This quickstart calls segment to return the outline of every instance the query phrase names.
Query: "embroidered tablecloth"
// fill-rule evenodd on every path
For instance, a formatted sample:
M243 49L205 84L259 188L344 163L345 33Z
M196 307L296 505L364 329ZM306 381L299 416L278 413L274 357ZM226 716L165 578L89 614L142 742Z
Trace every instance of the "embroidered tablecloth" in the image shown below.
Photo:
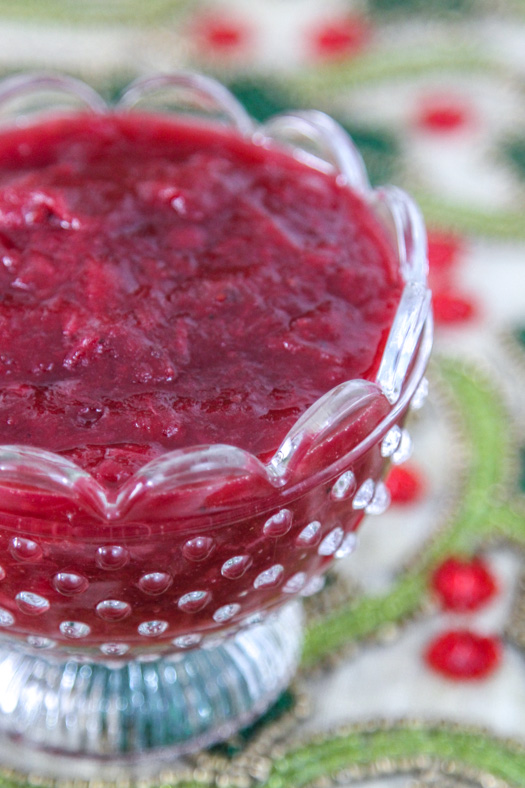
M308 625L301 670L293 686L259 724L224 745L168 767L152 784L195 786L366 786L370 788L480 786L496 788L525 785L525 441L523 432L525 364L525 8L523 0L442 0L438 3L406 0L221 0L177 3L171 0L23 0L0 0L0 73L53 67L84 78L111 96L137 74L194 67L223 79L259 120L287 108L314 107L331 113L351 134L364 155L373 183L397 183L416 197L427 221L437 337L427 405L410 418L415 453L387 476L393 504L385 515L364 521L358 551L340 563L323 590L306 601ZM0 782L7 787L28 779L4 769Z

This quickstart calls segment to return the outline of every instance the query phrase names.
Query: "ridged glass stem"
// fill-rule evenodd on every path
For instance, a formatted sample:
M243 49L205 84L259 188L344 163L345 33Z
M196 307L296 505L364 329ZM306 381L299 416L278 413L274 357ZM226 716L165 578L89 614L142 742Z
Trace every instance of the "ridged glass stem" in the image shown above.
M153 755L176 755L195 750L226 737L261 714L288 684L297 665L301 641L301 609L298 602L287 605L263 623L250 626L213 648L202 648L155 661L103 664L49 659L4 642L0 646L0 735L5 741L16 740L18 759L25 747L57 752L62 756L89 756L99 759L127 756L131 761Z

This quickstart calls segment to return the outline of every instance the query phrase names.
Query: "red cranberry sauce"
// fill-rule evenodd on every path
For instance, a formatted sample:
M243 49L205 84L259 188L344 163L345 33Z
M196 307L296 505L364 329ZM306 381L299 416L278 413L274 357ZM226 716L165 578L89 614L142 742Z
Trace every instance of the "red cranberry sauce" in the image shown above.
M114 491L148 461L168 451L201 444L227 443L249 451L265 461L273 454L294 422L319 396L346 379L374 377L402 289L395 255L380 226L362 200L331 177L295 161L287 154L244 141L230 132L204 129L157 116L132 114L64 116L0 134L0 443L38 446L68 456ZM202 499L199 518L185 523L184 494L139 501L126 522L106 523L66 496L2 489L0 524L0 624L19 634L82 645L129 647L156 637L165 643L222 627L304 589L334 556L352 550L352 536L384 464L377 445L353 469L355 477L318 485L294 501L269 497L263 483L253 510L215 527L205 512L234 496L243 478L221 488L189 491ZM368 478L369 484L359 506L352 507L352 495ZM366 413L348 438L365 428Z
M199 129L154 116L133 114L61 118L0 135L0 442L33 445L66 454L107 484L117 484L159 453L193 445L228 442L268 459L299 415L327 390L350 378L373 378L402 287L394 255L374 217L360 199L330 177L300 164L287 155L255 146L229 133Z

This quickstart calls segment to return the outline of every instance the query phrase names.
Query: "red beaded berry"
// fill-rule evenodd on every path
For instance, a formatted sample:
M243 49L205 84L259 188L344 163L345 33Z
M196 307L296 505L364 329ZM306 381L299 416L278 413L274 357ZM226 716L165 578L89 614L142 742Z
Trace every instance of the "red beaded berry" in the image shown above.
M350 57L360 52L368 43L370 36L370 28L366 21L356 16L347 17L327 22L317 27L312 36L312 48L317 57L330 58L337 58Z
M475 611L482 607L493 598L497 591L497 583L486 564L480 558L475 558L469 561L451 557L444 561L435 571L431 580L431 586L438 598L443 609L458 612L470 612Z
M422 497L424 490L424 483L420 473L413 467L408 465L392 467L386 479L386 485L390 493L392 503L402 505L414 503Z
M497 668L501 660L501 644L498 638L481 636L468 630L449 630L431 641L425 653L425 661L435 671L452 680L472 680L485 678Z
M206 14L195 19L193 25L193 32L196 42L203 51L209 54L226 55L234 54L240 51L244 51L250 39L250 34L243 22L218 15Z
M477 311L473 301L451 290L444 290L440 292L434 292L433 297L433 308L435 319L438 324L454 324L466 322L475 317Z
M463 101L453 96L442 95L444 96L425 97L417 114L416 118L416 122L419 127L429 132L443 134L447 134L462 130L472 122L472 111Z
M450 232L433 230L428 233L428 251L429 263L431 270L448 270L456 263L459 257L463 253L464 247L464 242L461 237Z
M431 289L435 292L449 289L452 285L456 266L461 258L464 251L465 243L461 237L450 232L442 231L433 231L428 234L429 281Z

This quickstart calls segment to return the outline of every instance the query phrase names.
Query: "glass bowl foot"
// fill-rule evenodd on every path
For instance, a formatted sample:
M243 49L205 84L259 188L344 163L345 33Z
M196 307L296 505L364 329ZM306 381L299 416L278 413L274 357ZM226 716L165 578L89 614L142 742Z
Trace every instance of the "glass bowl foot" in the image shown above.
M91 779L98 776L138 776L163 769L173 759L226 738L261 715L279 695L293 677L300 656L302 611L299 602L292 602L270 616L262 623L252 625L212 648L200 648L149 661L138 660L109 664L43 657L18 645L2 643L0 647L0 763L6 767L41 776Z

